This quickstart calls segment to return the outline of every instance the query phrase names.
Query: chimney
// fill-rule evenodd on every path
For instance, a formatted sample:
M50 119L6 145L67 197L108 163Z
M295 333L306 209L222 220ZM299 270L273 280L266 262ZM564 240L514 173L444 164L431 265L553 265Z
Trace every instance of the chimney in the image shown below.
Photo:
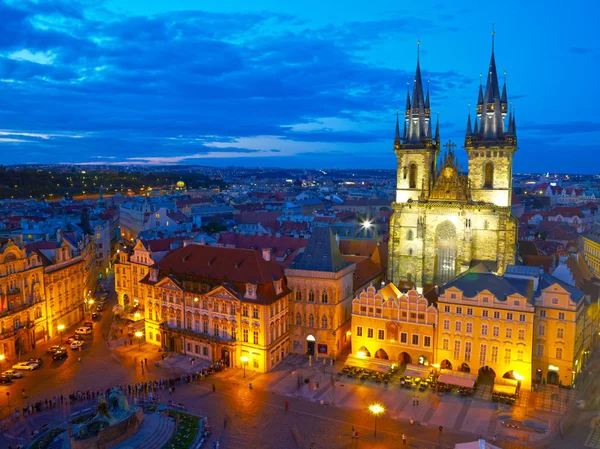
M271 249L269 248L265 248L263 249L262 250L262 256L265 261L271 261Z

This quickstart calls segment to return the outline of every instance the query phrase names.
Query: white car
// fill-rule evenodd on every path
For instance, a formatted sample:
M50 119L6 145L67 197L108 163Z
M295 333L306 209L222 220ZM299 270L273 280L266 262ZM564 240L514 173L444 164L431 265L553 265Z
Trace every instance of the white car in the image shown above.
M80 327L75 330L75 334L80 335L88 335L92 333L92 329L88 327Z
M20 362L12 366L13 369L18 370L34 370L39 368L39 364L35 362L29 361L23 361L25 362Z
M23 377L22 373L14 370L8 370L1 374L3 375L7 375L13 378L19 378Z
M70 345L71 349L75 350L76 349L81 348L79 347L83 346L84 342L80 340L74 340Z

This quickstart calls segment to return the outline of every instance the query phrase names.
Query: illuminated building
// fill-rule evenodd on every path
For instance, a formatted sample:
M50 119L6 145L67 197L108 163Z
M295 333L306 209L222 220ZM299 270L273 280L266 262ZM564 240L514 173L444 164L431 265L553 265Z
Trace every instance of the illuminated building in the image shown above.
M434 363L435 342L435 329L438 319L438 310L415 290L411 290L404 294L399 291L394 284L389 284L378 291L371 285L352 301L352 354L361 358L373 358L381 360L389 360L390 364L409 363L425 365L430 365Z
M507 127L504 120L508 112L506 84L500 92L494 53L492 52L485 89L480 84L476 120L473 128L470 113L467 121L465 146L468 156L468 175L464 174L453 149L455 145L449 141L443 158L438 159L440 148L439 121L432 133L429 87L425 96L418 60L412 95L407 94L403 131L401 136L400 123L397 118L394 148L397 158L396 200L392 207L394 212L390 225L388 279L399 286L403 282L413 283L419 290L427 285L443 285L478 262L483 262L495 273L502 274L508 264L514 263L517 238L517 221L511 214L512 174L512 160L517 147L516 128L514 114L509 114Z
M596 277L600 278L600 224L595 224L590 231L580 235L580 249L587 264Z
M212 247L192 243L171 251L161 260L150 267L148 273L139 283L139 287L144 289L146 314L145 328L147 341L168 350L214 361L222 361L227 366L242 367L242 356L247 368L260 372L267 372L274 368L287 354L289 345L288 322L288 304L290 292L281 266L277 262L264 260L257 251L252 250Z

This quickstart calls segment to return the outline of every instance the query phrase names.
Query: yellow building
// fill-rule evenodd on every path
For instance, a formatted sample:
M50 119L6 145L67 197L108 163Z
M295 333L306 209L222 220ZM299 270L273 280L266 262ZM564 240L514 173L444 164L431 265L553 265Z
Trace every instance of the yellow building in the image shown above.
M484 261L493 272L502 274L508 264L514 263L517 239L517 221L511 214L512 176L512 160L517 147L516 130L514 116L510 116L506 125L507 106L506 85L500 93L494 56L492 52L485 91L480 86L476 121L473 129L470 114L467 123L465 143L469 161L468 176L463 173L453 150L455 146L451 141L446 145L447 151L442 159L438 161L440 146L439 122L433 135L429 91L424 95L419 62L416 71L412 97L407 97L404 121L404 134L400 136L400 124L397 119L394 148L397 158L396 200L392 206L394 212L390 224L388 279L396 284L409 281L420 289L427 285L442 285L478 262Z
M427 299L422 296L415 290L411 290L404 294L399 291L394 284L388 284L377 292L372 285L358 295L352 302L352 354L360 358L370 358L388 360L392 363L430 365L434 363L435 351L435 329L438 319L438 312L434 305L430 305Z
M594 275L598 278L600 278L600 224L595 224L590 231L587 232L580 235L580 249L588 266Z
M319 357L336 358L350 343L351 302L353 295L353 283L356 264L345 261L341 254L334 236L328 227L316 227L303 251L285 271L289 286L294 292L289 311L291 319L290 328L291 352Z
M150 267L149 272L138 284L143 289L146 312L145 330L147 341L166 349L216 362L221 361L227 366L251 369L260 372L267 372L274 368L288 352L289 343L288 324L288 305L290 293L282 268L278 263L264 260L257 251L250 250L213 247L197 244L189 244L170 252L159 262Z
M498 377L507 377L522 381L522 387L529 388L532 380L532 343L534 336L534 291L531 282L527 279L512 278L507 275L501 277L487 271L482 264L459 276L444 286L438 299L439 319L437 341L437 360L442 368L470 372L481 376ZM515 267L528 269L529 267Z
M43 266L41 258L37 252L26 250L10 240L0 247L0 355L4 355L5 359L9 361L14 361L22 354L35 348L36 342L42 342L46 336L46 329L44 299L44 283Z

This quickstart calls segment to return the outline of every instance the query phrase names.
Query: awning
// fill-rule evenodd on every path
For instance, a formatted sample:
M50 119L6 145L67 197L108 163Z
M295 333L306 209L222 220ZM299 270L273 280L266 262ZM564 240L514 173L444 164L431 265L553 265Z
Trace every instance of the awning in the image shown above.
M494 393L510 395L517 395L518 382L517 380L504 378L496 379L493 388Z
M439 377L438 378L438 382L461 387L469 388L473 388L477 377L473 374L442 369Z
M403 374L405 376L409 376L419 378L427 378L431 372L431 368L421 365L407 364L405 370Z
M349 366L372 370L377 371L381 373L386 373L390 370L392 362L383 359L361 358L357 357L352 354L350 354L347 359L345 364ZM377 360L376 362L373 360Z

